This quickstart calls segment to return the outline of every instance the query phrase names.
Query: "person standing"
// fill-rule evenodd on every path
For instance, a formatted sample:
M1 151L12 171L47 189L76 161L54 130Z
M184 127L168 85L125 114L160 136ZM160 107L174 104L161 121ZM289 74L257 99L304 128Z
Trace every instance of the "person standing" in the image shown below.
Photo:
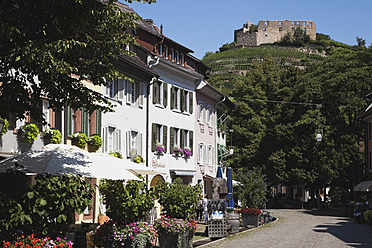
M203 212L204 214L203 207L203 199L200 199L198 203L197 214L196 218L198 222L201 222L203 219Z
M205 194L203 199L203 203L204 217L204 224L207 224L208 216L208 203L207 194Z

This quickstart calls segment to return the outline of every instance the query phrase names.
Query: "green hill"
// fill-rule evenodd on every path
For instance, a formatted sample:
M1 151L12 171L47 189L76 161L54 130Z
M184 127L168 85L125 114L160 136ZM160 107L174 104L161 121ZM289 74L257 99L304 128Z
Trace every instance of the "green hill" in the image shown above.
M309 49L303 48L284 47L274 46L262 46L258 47L251 47L231 49L221 52L215 53L203 59L203 62L211 68L211 75L231 73L244 76L253 62L258 62L266 57L270 56L279 64L283 66L296 66L303 67L322 60L325 55Z

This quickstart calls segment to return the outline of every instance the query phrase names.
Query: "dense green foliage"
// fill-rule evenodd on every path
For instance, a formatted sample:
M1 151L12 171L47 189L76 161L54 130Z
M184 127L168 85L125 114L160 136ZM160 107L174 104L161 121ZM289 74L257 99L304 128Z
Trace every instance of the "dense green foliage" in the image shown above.
M162 206L162 210L165 215L172 218L185 219L189 219L194 217L197 208L197 204L200 199L200 195L201 191L200 185L191 186L182 184L181 180L176 179L173 183L164 182L158 186L158 192L159 202Z
M72 144L77 146L78 147L82 149L84 149L88 141L88 137L83 133L76 133L71 137L72 141Z
M102 145L102 138L98 135L94 135L89 138L88 143L93 149L93 151L97 151Z
M69 226L75 222L74 215L75 212L82 213L91 203L93 194L93 190L82 177L70 175L51 176L49 175L40 175L36 176L36 183L31 185L30 176L26 176L22 173L12 171L0 174L0 232L4 237L16 235L18 230L22 231L26 234L44 235L54 237L61 235L65 235L69 228Z
M237 197L242 203L242 207L251 208L263 208L267 200L266 198L267 192L267 188L265 175L261 171L261 170L256 168L253 170L243 169L239 169L235 174L237 179L239 183L234 189L234 193Z
M155 192L153 188L148 189L146 183L141 181L129 181L124 184L124 180L111 180L107 179L105 180L101 180L99 187L99 189L107 206L107 215L112 219L117 222L123 222L128 224L133 222L144 221L149 212L154 206Z
M39 133L39 131L38 127L34 124L27 124L25 125L20 127L20 131L21 140L27 143L31 143L35 141L36 140Z
M62 139L62 135L60 131L56 129L48 129L43 132L44 139L44 143L59 144L61 143Z
M234 156L229 157L228 165L238 168L242 167L252 169L259 166L267 176L268 184L283 183L288 186L303 185L312 192L317 192L326 186L339 187L347 191L352 190L353 186L363 179L364 155L361 149L363 145L364 129L363 122L359 119L359 115L367 105L365 97L372 89L372 49L361 46L351 49L339 48L332 51L331 55L304 70L297 69L293 67L286 68L277 64L273 58L269 57L252 64L246 76L217 75L212 77L209 81L228 94L236 102L236 107L230 115L228 128L233 129ZM323 138L322 142L316 142L315 136L317 128L323 132ZM205 59L211 59L212 55Z
M4 121L4 124L2 132L0 132L0 137L8 131L9 123L7 119L3 118L0 117L0 119Z
M2 1L0 9L0 44L0 55L1 59L0 66L0 115L6 119L12 114L23 120L25 112L29 111L34 121L41 121L43 117L40 104L42 95L48 98L51 108L62 110L63 106L69 105L76 109L83 108L91 112L95 109L106 111L110 110L112 104L99 93L85 87L80 80L88 80L95 84L105 84L105 79L110 80L119 76L113 65L118 55L128 53L125 49L127 45L135 42L135 38L125 31L135 27L134 20L138 17L133 13L124 13L118 10L114 1L85 0L31 1L14 0L10 1ZM156 2L153 0L134 0L138 2L149 3Z

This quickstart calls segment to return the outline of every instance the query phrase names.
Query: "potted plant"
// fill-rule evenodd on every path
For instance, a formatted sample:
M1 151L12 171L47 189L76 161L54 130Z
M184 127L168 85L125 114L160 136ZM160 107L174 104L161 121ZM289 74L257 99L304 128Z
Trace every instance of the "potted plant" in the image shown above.
M62 135L60 131L56 129L48 129L43 132L44 145L45 144L50 144L48 143L55 144L60 144L62 139Z
M184 147L183 153L185 157L190 157L192 154L192 149L188 147L186 147L185 149Z
M117 158L122 159L123 159L123 157L121 153L119 152L109 152L109 155L111 155Z
M242 216L243 224L245 226L249 225L258 226L259 224L259 218L262 213L262 210L254 208L243 208L237 211L240 212Z
M186 248L192 247L192 240L197 227L195 220L190 220L174 218L163 216L161 218L156 220L154 224L154 227L157 231L159 235L159 241L160 247L169 247Z
M80 133L78 132L74 134L70 137L72 141L72 144L82 149L84 149L86 145L88 140L87 136L83 133Z
M145 162L144 158L140 155L137 155L134 159L133 161L136 163L144 163Z
M101 137L97 135L94 135L90 137L87 143L88 143L88 151L91 152L95 152L99 150L99 149L102 145L102 139Z
M173 152L175 156L180 156L183 152L182 148L181 148L178 146L174 146Z
M9 125L9 121L8 123L7 119L3 118L0 117L0 119L4 121L4 124L2 132L0 133L0 137L7 132Z
M99 226L94 236L94 241L96 246L105 247L121 247L144 248L152 247L155 245L157 237L157 232L152 226L145 222L136 222L128 224L124 222L116 222L110 219L110 221L103 224L104 225Z
M197 204L200 199L199 195L201 190L200 185L191 186L182 184L182 180L178 178L172 183L163 183L157 186L159 202L162 206L162 213L166 216L163 220L165 224L169 221L172 221L172 225L175 229L180 228L179 232L168 230L163 228L161 219L160 221L155 227L157 229L159 236L159 240L169 243L170 242L175 242L168 247L189 247L190 247L194 233L194 229L190 227L195 223L192 219L196 212ZM182 223L190 228L183 229L181 226L176 223ZM162 243L159 244L163 247ZM182 246L178 245L183 244Z
M165 153L165 147L164 145L159 143L158 141L156 144L156 146L155 150L156 154L161 155L164 153Z
M32 143L36 140L39 133L39 130L35 124L27 124L25 125L20 127L19 133L22 141L26 143Z

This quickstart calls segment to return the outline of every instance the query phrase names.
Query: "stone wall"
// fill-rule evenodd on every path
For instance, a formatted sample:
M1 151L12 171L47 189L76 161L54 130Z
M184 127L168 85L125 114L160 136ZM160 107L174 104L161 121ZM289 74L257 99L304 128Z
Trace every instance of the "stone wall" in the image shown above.
M288 33L293 33L298 27L302 29L309 35L311 40L316 40L316 26L314 21L282 20L271 21L267 20L262 20L264 21L259 21L258 26L257 32L250 32L251 22L247 21L247 23L243 25L243 28L234 31L234 40L237 46L257 46L264 43L273 43L279 41Z

